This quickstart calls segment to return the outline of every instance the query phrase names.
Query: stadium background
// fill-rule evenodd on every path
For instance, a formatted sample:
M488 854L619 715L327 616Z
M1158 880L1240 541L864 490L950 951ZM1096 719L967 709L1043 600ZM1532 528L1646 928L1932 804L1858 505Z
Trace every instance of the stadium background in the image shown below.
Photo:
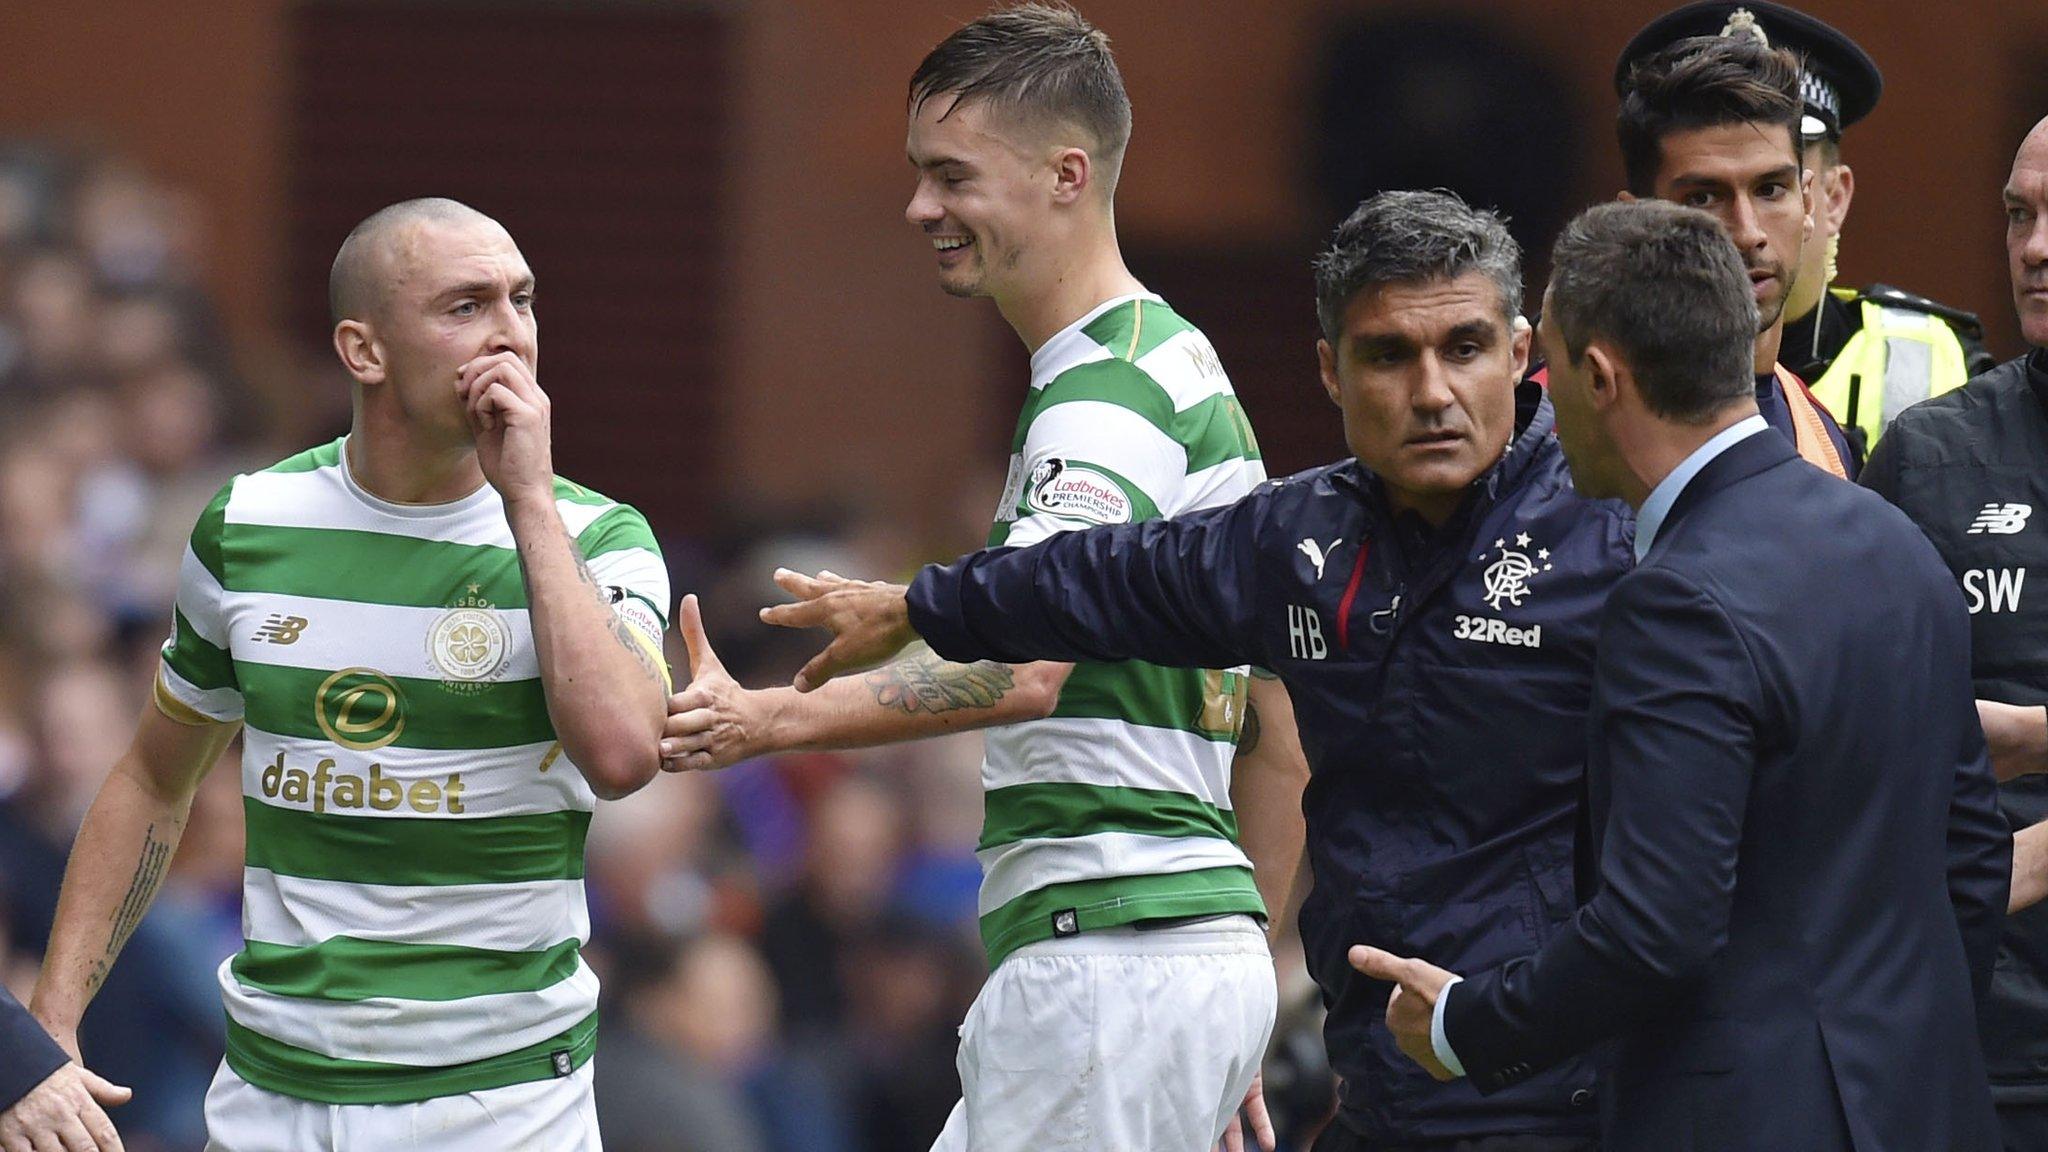
M677 589L702 592L727 662L750 684L785 678L811 643L754 624L773 564L890 576L972 545L984 533L1024 376L1024 354L991 309L937 293L927 249L903 222L902 85L925 49L982 8L974 0L403 2L383 0L84 0L11 9L0 50L0 978L27 997L72 830L145 697L185 532L222 479L345 429L347 388L325 344L324 268L349 225L385 202L426 193L460 197L506 222L539 275L559 470L645 510L662 538ZM983 974L973 935L978 738L853 754L785 756L713 777L669 778L600 814L591 839L592 952L610 996L599 1082L675 1086L600 1095L614 1152L892 1152L925 1148L954 1099L953 1029ZM1308 259L1345 207L1380 187L1447 186L1508 211L1536 254L1570 212L1618 187L1609 79L1616 50L1662 0L1375 3L1094 0L1083 9L1113 37L1137 113L1118 219L1132 269L1213 336L1279 475L1341 452L1336 424L1314 384ZM1855 36L1885 67L1884 102L1844 147L1861 180L1842 259L1845 284L1883 279L1980 312L2001 359L2018 351L2003 270L1997 192L2019 134L2048 108L2048 6L1992 1L1816 0L1805 7ZM119 1117L132 1149L192 1150L223 1027L212 968L237 946L240 821L233 771L210 777L164 892L87 1021L87 1058L140 1092ZM1292 1091L1309 1112L1323 1085L1312 1070ZM1308 997L1298 960L1282 958L1297 1003Z

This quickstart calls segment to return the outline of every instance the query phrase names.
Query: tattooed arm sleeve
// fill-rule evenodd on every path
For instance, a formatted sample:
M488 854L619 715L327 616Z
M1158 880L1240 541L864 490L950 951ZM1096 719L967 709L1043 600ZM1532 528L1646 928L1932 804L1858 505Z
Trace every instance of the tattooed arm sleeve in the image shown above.
M133 743L113 767L87 813L71 853L44 962L30 1006L36 1017L62 1042L73 1037L82 1014L148 910L164 880L183 831L198 783L220 758L240 726L192 717L176 718L154 700L144 708Z

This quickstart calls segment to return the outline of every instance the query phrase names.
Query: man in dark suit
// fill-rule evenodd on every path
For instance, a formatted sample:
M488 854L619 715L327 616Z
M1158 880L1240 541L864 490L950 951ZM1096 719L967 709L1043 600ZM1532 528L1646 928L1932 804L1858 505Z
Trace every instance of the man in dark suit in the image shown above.
M1748 365L1756 312L1740 256L1711 218L1667 203L1598 206L1573 222L1558 243L1542 329L1560 438L1580 492L1637 506L1639 567L1617 584L1602 616L1590 719L1588 903L1537 953L1463 980L1421 961L1355 947L1353 965L1399 985L1387 1017L1404 1050L1438 1075L1466 1074L1483 1093L1501 1089L1568 1055L1614 1040L1605 1140L1614 1149L1984 1150L1998 1145L1973 1005L1988 981L2007 894L2011 853L1971 695L1968 618L1954 581L1923 536L1895 508L1804 463L1759 419Z
M122 1142L101 1106L126 1102L128 1089L111 1084L76 1063L5 989L0 987L0 1152L29 1152L33 1149L75 1149L81 1152L121 1152Z

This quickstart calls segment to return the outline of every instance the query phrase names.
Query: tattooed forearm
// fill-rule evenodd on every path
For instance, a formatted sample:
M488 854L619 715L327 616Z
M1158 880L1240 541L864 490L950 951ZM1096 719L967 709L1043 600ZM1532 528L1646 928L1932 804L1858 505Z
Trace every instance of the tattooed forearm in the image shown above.
M159 839L157 825L151 824L146 831L143 847L129 890L114 915L111 935L103 955L95 961L89 980L89 988L96 991L106 977L113 961L141 921L160 885L173 850L173 841L168 837Z
M632 627L614 613L610 619L610 629L617 642L632 655L645 674L657 684L665 683L660 665L656 662L646 643L632 631Z
M616 641L632 656L645 674L658 685L666 685L661 665L654 653L659 651L659 641L653 641L654 651L650 651L648 646L617 613L615 606L624 595L622 591L608 588L598 583L572 536L567 542L579 579L603 607L607 614L611 633Z
M921 643L904 658L867 674L864 680L881 705L910 714L993 708L1015 685L1015 675L1011 666L991 661L962 664L946 661Z
M1257 707L1248 701L1245 706L1244 720L1240 730L1236 751L1237 756L1251 755L1257 748L1261 737L1261 726Z

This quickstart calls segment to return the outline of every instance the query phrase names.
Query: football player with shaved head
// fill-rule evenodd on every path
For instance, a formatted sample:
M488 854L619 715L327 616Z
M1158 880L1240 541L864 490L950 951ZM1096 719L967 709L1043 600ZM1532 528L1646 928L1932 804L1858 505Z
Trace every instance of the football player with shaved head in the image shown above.
M330 277L334 348L352 379L353 423L346 436L229 482L194 527L152 700L89 811L74 847L32 1011L75 1058L78 1021L161 884L198 786L239 730L247 844L243 903L246 946L219 971L228 1018L227 1055L205 1103L211 1150L600 1148L588 1067L595 1044L597 982L578 952L590 929L582 886L584 837L597 799L624 797L655 776L667 678L659 649L668 587L663 563L642 515L552 474L549 398L538 383L535 276L502 224L454 200L419 198L368 216L343 242Z

